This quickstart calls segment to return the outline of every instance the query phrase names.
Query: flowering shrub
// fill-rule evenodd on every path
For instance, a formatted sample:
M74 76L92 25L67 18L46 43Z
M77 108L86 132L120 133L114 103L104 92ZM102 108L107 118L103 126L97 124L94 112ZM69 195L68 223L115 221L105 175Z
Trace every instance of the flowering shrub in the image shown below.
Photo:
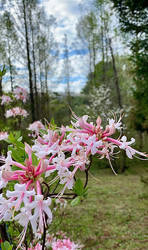
M9 110L7 110L5 115L6 117L6 118L19 116L26 117L27 117L28 114L26 110L19 107L14 107L16 108L13 108Z
M76 250L81 249L80 247L69 239L58 239L58 240L53 242L52 245L52 249L55 250L66 250L64 249L69 250Z
M81 245L72 241L68 238L64 232L60 231L61 232L57 232L54 236L54 234L46 234L46 242L45 244L47 249L58 250L81 250L83 246L84 245ZM32 250L42 250L42 246L39 242L36 244L32 244L35 246L31 246L30 248L27 249ZM24 247L23 250L26 250Z
M26 89L25 89L21 87L16 87L14 90L14 97L18 100L22 100L25 104L27 97L27 93Z
M26 102L27 98L27 93L26 89L25 89L21 87L16 87L12 93L11 92L11 97L8 95L2 95L1 98L2 102L1 100L1 105L9 105L11 102L11 104L17 100L21 100L24 104ZM23 109L20 107L14 107L14 108L7 110L6 115L5 113L6 118L18 116L22 116L26 117L28 115L27 111Z
M7 124L5 124L5 127L7 127L7 132L9 129L12 130L14 126L15 130L16 129L21 127L21 121L24 116L25 119L28 115L28 112L23 108L22 107L22 102L25 103L27 99L27 92L24 88L20 87L15 87L14 91L6 95L7 94L5 94L0 97L1 99L1 105L3 105L3 111L5 118L14 118ZM0 133L4 133L5 132L0 132Z
M42 248L45 249L45 245L46 231L53 219L52 210L54 201L60 202L64 199L73 199L70 205L75 205L79 203L82 198L86 196L88 179L88 172L91 166L92 156L98 155L99 159L107 158L114 174L116 174L113 168L111 161L121 149L125 151L127 156L131 159L135 156L139 155L142 159L147 158L147 154L137 151L130 146L135 142L134 137L128 142L126 136L118 137L116 140L113 136L117 130L121 130L122 127L121 118L117 121L113 119L109 119L109 123L104 129L101 125L101 118L98 117L95 124L88 122L88 116L78 117L75 114L72 122L72 126L68 126L59 128L50 123L47 128L43 126L39 126L42 130L39 132L38 123L29 126L33 131L37 131L36 138L31 146L26 143L24 144L21 142L22 138L15 138L10 135L6 141L11 144L8 149L7 158L1 158L2 165L0 171L0 188L5 187L5 192L0 195L0 219L4 221L9 221L13 220L18 222L23 228L17 249L21 248L28 228L30 224L34 235L39 234L43 235L43 241ZM78 249L80 248L68 239L59 240L52 243L52 249ZM84 184L80 178L74 178L78 170L84 172L86 177ZM41 249L38 243L34 249ZM12 181L11 190L9 190L10 184Z
M0 132L0 141L3 140L7 139L8 137L8 133L6 132Z
M11 96L4 95L0 98L2 99L1 104L1 105L8 104L13 101L12 100L10 97Z
M44 130L45 128L45 127L40 121L37 121L33 122L33 123L29 125L28 130L32 131L32 132L31 136L35 137L38 136L41 129Z

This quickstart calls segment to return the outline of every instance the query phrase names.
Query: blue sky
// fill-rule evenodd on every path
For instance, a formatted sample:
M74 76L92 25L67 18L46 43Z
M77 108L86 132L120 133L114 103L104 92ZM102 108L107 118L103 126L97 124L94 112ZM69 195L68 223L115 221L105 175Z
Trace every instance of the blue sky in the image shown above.
M67 34L69 53L69 59L71 67L70 78L70 90L75 93L79 93L84 86L86 82L88 72L87 61L88 52L80 42L78 41L76 33L76 27L78 20L82 14L80 6L81 2L88 2L85 0L39 0L41 5L44 7L49 15L53 15L56 19L57 26L53 31L55 38L59 45L59 55L57 63L55 66L56 70L56 74L49 73L48 85L50 90L55 91L61 92L65 92L66 86L66 80L62 74L63 70L64 60L64 51L63 53L64 45L64 35ZM26 72L26 68L17 61L16 67L18 74L15 79L15 83L23 86L26 85L27 76ZM5 89L9 89L10 85L10 80L7 74L5 77Z
M66 87L66 81L63 75L62 78L62 73L64 61L64 54L63 50L64 40L64 35L66 34L68 39L69 57L70 63L72 70L70 76L70 89L72 92L79 93L84 85L85 85L88 72L88 68L86 64L88 53L87 49L83 47L84 46L77 41L76 27L78 20L82 14L82 10L80 6L82 2L85 3L88 1L78 0L42 0L42 4L46 9L47 13L55 16L56 18L57 26L54 32L56 39L60 45L60 52L59 56L58 69L57 77L58 78L54 77L49 86L55 91L64 92ZM79 45L76 47L71 44L75 42Z
M47 14L52 15L56 18L57 25L53 30L55 38L59 45L59 55L57 65L55 66L56 70L56 74L52 76L49 72L49 89L53 91L64 92L66 88L66 80L62 75L64 64L64 51L63 53L64 45L64 35L67 34L69 53L69 59L71 67L70 78L70 88L71 92L79 93L84 86L87 80L87 76L89 72L89 68L88 53L87 48L85 48L83 44L78 40L76 30L76 26L80 17L84 14L84 9L94 0L40 0L40 4L46 8ZM20 83L20 78L22 78L22 85L24 84L25 68L22 68L22 65L17 65L20 76L16 81ZM118 50L121 43L119 41L115 43L116 45L115 49ZM81 5L83 5L83 9L82 11ZM122 51L122 45L121 48Z
M91 3L94 0L42 0L42 5L45 6L47 13L56 16L57 26L55 30L54 29L54 34L58 42L59 42L61 51L60 52L59 59L58 72L59 78L55 79L54 77L54 84L57 80L57 90L63 92L66 86L64 82L64 78L60 78L60 74L62 71L63 60L64 56L63 49L64 39L64 35L67 34L69 51L69 55L70 63L73 69L71 73L70 82L70 88L72 92L79 93L86 82L89 71L88 51L87 50L82 43L78 40L76 30L76 26L80 17L85 14L85 9L91 10ZM119 38L115 38L113 42L114 46L114 52L117 53L122 54L126 52L123 48L122 38L118 37ZM112 25L113 29L117 27L117 18L113 14ZM110 31L110 35L112 36L112 31ZM55 88L56 84L55 83L53 88ZM59 77L62 81L60 83ZM74 87L77 85L77 88ZM89 9L88 7L89 4Z

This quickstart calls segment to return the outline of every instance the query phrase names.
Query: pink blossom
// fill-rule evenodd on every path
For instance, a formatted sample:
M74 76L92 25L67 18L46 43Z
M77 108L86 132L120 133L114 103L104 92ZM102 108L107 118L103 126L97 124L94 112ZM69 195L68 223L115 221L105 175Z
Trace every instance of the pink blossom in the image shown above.
M20 116L27 117L28 116L28 112L26 110L19 107L14 107L16 108L13 108L9 110L7 110L5 116L7 117L5 118Z
M12 216L12 211L13 213L12 209L13 205L14 205L13 200L12 198L7 200L7 199L4 198L2 194L0 194L0 220L8 221L10 220Z
M73 242L68 238L66 239L59 239L53 242L52 245L52 250L76 250L81 249L79 245L78 247L78 244L76 244Z
M28 248L28 250L42 250L42 246L38 243L37 244L35 247Z
M25 104L27 97L27 92L25 88L20 87L16 87L14 90L15 98L18 100L22 100Z
M6 132L0 132L0 141L3 140L8 139L8 133Z
M41 189L40 184L40 178L42 174L51 169L55 169L55 167L50 165L49 167L47 163L44 164L44 160L39 160L38 166L33 166L32 161L32 151L31 147L27 144L25 144L25 151L28 156L26 160L24 165L12 160L10 151L8 154L8 158L1 160L5 163L2 167L2 177L1 175L2 186L6 186L8 181L12 181L14 180L18 182L14 186L14 190L12 191L7 190L6 195L8 199L5 199L5 203L9 205L9 200L11 200L11 206L6 206L5 215L0 210L1 215L1 219L7 219L7 217L9 221L11 216L8 215L13 215L12 210L19 212L14 218L16 220L24 227L22 234L22 237L19 244L17 250L22 243L24 239L29 221L35 234L38 230L42 232L45 224L45 213L48 217L48 223L51 223L52 217L52 213L49 207L51 204L51 199L44 200ZM10 168L13 166L15 166L21 170L14 170Z
M39 196L39 194L35 196L35 201L33 202L34 206L34 213L33 217L36 221L37 224L38 222L38 227L37 231L41 233L43 233L44 225L46 225L45 218L45 214L47 215L48 219L48 223L51 223L52 219L52 213L49 207L51 204L51 199L48 197L47 201L46 199L45 201L43 195L40 194Z
M38 136L41 129L45 130L45 126L39 121L37 121L33 122L33 123L29 125L28 130L29 130L33 131L35 136Z
M109 119L109 123L104 129L101 125L101 118L97 117L96 124L88 121L88 116L84 116L79 118L75 116L75 122L72 120L73 128L69 127L54 128L55 130L49 129L45 130L45 134L41 133L35 141L32 147L25 143L25 155L27 155L26 159L23 164L15 161L11 158L11 154L9 151L6 159L1 159L4 163L0 172L0 187L5 187L9 181L16 181L13 191L6 190L6 195L7 199L0 197L0 218L4 220L10 220L13 214L13 218L19 222L23 227L22 237L19 246L23 242L28 225L30 223L34 233L43 233L43 229L52 221L52 214L50 207L53 198L58 198L61 202L66 189L72 189L75 181L74 177L77 171L81 170L82 171L89 170L91 161L90 156L95 155L100 159L106 158L115 174L111 161L121 149L125 151L128 157L132 159L134 155L138 154L142 157L148 158L147 155L136 150L131 147L135 140L132 138L128 142L126 136L118 137L116 140L113 136L117 130L121 130L121 124L120 120ZM66 238L57 240L55 238L51 243L53 250L70 250L80 249L80 246ZM38 120L29 126L33 132L39 133L39 129L44 127ZM12 116L14 117L20 113L20 108L16 107L8 111L8 116ZM57 185L55 182L59 183L63 185L61 189L55 192ZM14 166L18 168L14 171ZM29 248L38 250L38 248Z
M60 143L60 139L56 131L51 131L53 130L48 129L46 134L43 135L41 139L40 135L35 142L35 143L32 148L35 153L36 151L36 155L40 158L44 158L49 155L51 154L54 155L58 153L59 151Z
M13 101L12 100L10 97L11 96L4 95L2 95L1 100L2 98L1 105L6 104L8 104Z

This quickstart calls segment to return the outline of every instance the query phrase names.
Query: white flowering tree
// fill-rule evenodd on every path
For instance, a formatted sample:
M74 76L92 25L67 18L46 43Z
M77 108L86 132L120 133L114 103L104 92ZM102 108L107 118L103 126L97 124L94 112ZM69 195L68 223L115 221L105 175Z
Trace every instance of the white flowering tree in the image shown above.
M108 118L106 117L109 113L109 111L111 112L112 105L111 98L111 91L109 87L108 88L104 85L100 85L99 87L93 87L92 90L89 95L89 105L86 105L87 112L87 114L88 112L94 121L97 117L98 112L102 118Z

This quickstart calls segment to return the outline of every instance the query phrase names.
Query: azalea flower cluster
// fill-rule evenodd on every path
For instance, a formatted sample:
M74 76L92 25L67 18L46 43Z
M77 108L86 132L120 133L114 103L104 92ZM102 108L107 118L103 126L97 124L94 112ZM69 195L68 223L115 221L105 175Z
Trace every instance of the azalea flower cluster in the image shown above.
M13 103L13 101L20 100L24 103L26 102L27 98L27 92L25 88L20 87L16 87L13 92L12 91L11 97L8 95L2 95L1 98L2 99L1 104L2 105ZM15 107L6 111L5 116L6 118L20 116L24 117L28 116L28 112L24 109L23 109L20 107Z
M52 213L51 208L52 198L60 200L64 195L66 189L73 189L75 181L75 175L78 170L86 172L90 167L90 157L96 155L101 159L106 158L115 174L111 161L121 149L125 150L127 155L131 160L134 156L139 155L143 158L147 158L147 155L132 148L131 145L135 142L134 137L128 142L126 136L118 137L116 140L113 136L117 130L121 130L122 127L121 118L117 121L114 119L109 119L109 123L104 129L101 125L101 118L98 117L95 124L88 122L88 116L79 117L73 116L72 126L68 126L59 128L53 128L51 124L46 128L40 124L40 127L45 129L34 140L34 144L32 147L25 143L25 152L26 158L23 164L14 160L11 156L11 151L9 151L6 159L1 159L4 163L1 168L0 175L0 188L7 187L7 184L11 181L15 181L14 190L12 191L7 190L5 195L0 195L0 219L5 221L16 220L23 228L22 237L18 246L18 249L23 241L29 224L30 223L34 234L39 233L43 233L45 227L51 223L52 219ZM68 240L63 241L58 241L53 245L53 249L66 249L68 248L57 248L64 244L73 244ZM55 191L58 183L60 185L60 189L57 194ZM48 187L48 192L44 193L43 189L44 185ZM39 123L35 123L35 125L30 125L33 131ZM37 164L34 164L33 157L37 157ZM51 186L55 183L56 187ZM68 249L77 249L73 247Z
M53 241L51 245L49 246L53 249L51 250L77 250L81 249L81 246L77 245L79 244L76 244L73 242L68 238L69 239L60 239ZM28 250L42 250L42 247L40 243L36 243L38 244L34 247L28 248Z
M73 242L68 238L69 239L58 239L58 240L53 242L52 245L52 250L66 250L64 249L69 250L77 250L82 248L77 244L76 244Z
M52 234L46 234L46 242L45 244L47 249L58 250L81 250L84 246L84 245L77 243L73 242L70 238L67 237L65 233L61 231L62 232L57 232L56 235ZM35 246L31 246L28 250L42 250L42 245L38 242ZM26 250L25 246L23 249L24 250ZM36 242L36 239L35 240Z
M0 132L0 141L3 140L8 139L8 133L6 132Z
M15 107L15 108L10 109L6 111L6 115L5 113L6 118L19 116L26 117L28 116L28 112L26 110L19 107Z
M39 121L37 121L33 122L33 123L29 125L28 130L32 131L32 135L31 133L30 136L35 137L39 136L39 133L41 129L44 130L45 130L45 126Z
M12 97L11 97L8 95L2 95L1 98L2 102L1 100L1 105L8 104L14 101L12 100L14 99L23 101L23 103L25 103L27 99L27 90L24 88L20 87L16 87L12 93Z
M14 95L17 100L22 100L24 104L26 102L27 98L27 92L25 88L20 87L16 87L14 90Z
M2 95L1 100L2 98L1 105L8 104L11 102L12 102L12 100L10 96L6 95Z

